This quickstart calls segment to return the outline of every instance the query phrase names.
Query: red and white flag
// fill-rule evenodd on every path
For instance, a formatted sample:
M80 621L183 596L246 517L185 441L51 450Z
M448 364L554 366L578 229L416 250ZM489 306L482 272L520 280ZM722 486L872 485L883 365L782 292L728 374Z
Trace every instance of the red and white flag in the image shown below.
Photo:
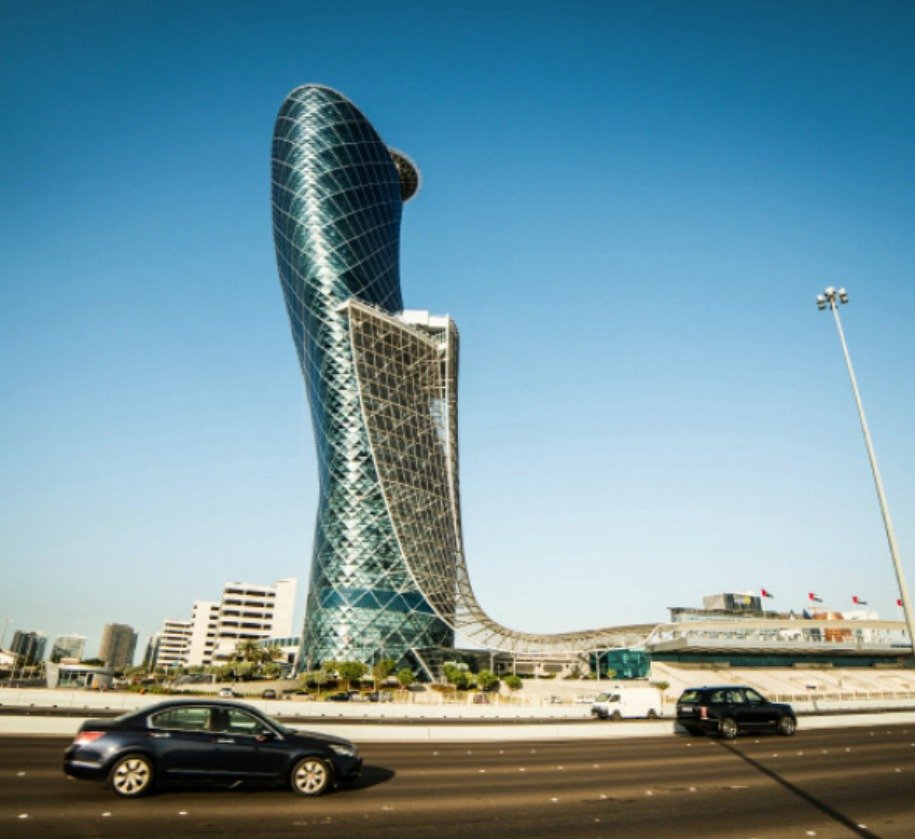
M853 604L858 605L867 605L867 602L860 599L857 595L853 595L852 600Z
M774 595L764 588L763 589L762 587L761 592L762 597L767 598L774 598Z
M901 598L897 598L896 602L897 606L902 607L903 605L902 599Z
M818 597L815 593L809 591L808 597L811 602L822 603L822 598Z

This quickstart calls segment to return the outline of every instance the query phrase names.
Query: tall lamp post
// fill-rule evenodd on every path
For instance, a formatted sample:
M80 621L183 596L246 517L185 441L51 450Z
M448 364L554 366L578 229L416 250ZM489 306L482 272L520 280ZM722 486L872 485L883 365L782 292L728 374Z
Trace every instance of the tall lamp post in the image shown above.
M862 430L887 537L891 556L901 598L910 641L915 657L915 624L911 602L898 552L898 547L874 450L861 399L838 310L838 304L848 304L848 294L844 288L827 287L822 294L817 296L817 305L819 310L831 309L836 326L845 360Z

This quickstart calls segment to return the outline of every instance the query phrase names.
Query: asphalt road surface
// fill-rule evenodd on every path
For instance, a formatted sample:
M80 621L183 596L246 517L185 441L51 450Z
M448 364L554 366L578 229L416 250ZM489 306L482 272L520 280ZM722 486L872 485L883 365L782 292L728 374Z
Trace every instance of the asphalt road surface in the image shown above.
M795 837L915 837L915 726L875 726L868 728L802 731L792 738L746 735L733 742L676 735L663 738L577 742L368 745L362 748L366 766L362 780L318 799L304 799L284 790L170 790L139 800L121 800L97 783L65 779L60 765L66 738L0 737L0 837L157 837L190 836L273 837L283 836L442 839L446 837L682 837L764 839Z

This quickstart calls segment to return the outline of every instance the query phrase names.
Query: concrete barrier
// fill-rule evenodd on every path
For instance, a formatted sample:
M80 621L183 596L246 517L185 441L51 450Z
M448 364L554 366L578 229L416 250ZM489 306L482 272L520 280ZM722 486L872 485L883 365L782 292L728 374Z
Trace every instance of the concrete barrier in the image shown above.
M559 740L595 740L625 738L670 736L675 733L675 723L671 720L650 721L598 722L570 724L544 722L476 725L472 723L425 725L421 723L350 723L314 721L290 726L300 730L313 730L350 739L358 743L391 742L505 742ZM45 716L7 715L0 714L0 736L73 736L86 718ZM798 731L801 736L804 730L898 724L915 724L915 711L897 711L878 714L856 714L800 717Z

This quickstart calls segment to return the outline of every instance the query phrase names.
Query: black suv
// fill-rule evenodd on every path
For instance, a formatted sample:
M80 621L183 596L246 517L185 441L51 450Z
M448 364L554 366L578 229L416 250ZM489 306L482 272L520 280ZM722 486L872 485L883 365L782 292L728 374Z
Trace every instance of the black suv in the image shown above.
M716 732L725 739L733 739L741 731L774 731L789 737L795 733L797 725L796 715L790 705L771 702L751 687L726 685L700 687L687 689L679 698L677 704L677 722L688 732L695 735Z

